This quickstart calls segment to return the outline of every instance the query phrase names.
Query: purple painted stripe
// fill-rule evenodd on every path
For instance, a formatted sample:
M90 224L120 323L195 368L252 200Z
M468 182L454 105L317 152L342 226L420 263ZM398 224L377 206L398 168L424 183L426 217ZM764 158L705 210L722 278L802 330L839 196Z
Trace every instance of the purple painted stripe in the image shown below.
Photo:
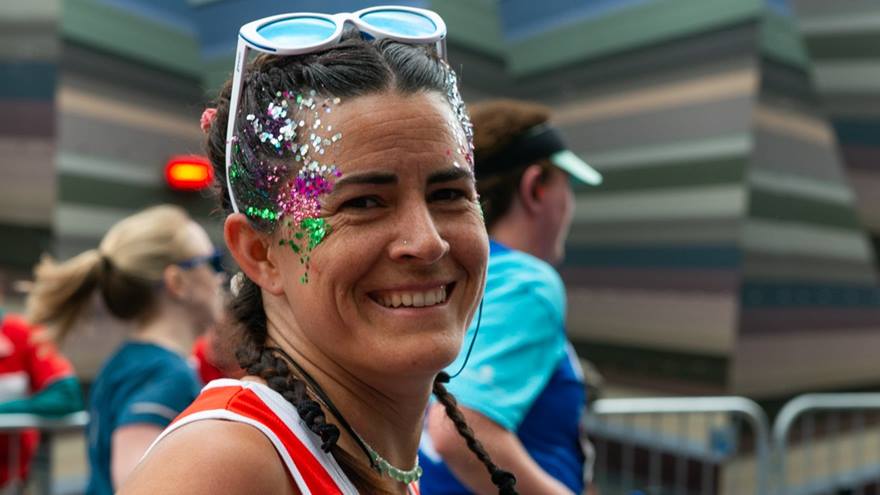
M740 334L763 334L787 332L798 332L811 330L860 329L868 331L875 331L880 330L880 308L841 308L767 309L746 309L741 312L740 321Z
M0 136L33 137L53 137L55 133L55 101L18 101L0 100L0 113L3 117L0 121Z
M848 168L876 172L880 163L880 146L873 147L854 145L844 145L842 148L843 155Z
M627 268L585 267L562 267L560 271L566 285L590 288L607 288L645 290L649 291L666 290L681 292L700 292L723 293L738 292L740 280L738 271L718 269L649 269Z

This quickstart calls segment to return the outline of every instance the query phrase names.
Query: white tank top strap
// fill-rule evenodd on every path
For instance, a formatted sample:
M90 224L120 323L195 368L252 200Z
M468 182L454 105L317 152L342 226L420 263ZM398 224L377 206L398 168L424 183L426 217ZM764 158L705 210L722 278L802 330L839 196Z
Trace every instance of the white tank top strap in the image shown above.
M255 382L221 378L206 385L195 402L168 426L153 443L144 456L145 458L155 445L171 432L193 422L211 419L233 421L253 426L269 439L282 459L293 481L303 495L320 495L336 493L346 495L354 495L358 493L334 458L320 449L321 439L307 428L294 407L279 394L264 384ZM417 489L411 494L418 495Z

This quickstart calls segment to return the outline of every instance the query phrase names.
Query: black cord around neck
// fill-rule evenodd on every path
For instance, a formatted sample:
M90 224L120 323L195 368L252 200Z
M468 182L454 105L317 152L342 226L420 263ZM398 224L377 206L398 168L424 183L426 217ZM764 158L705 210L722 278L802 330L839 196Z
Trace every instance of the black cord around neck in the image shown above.
M447 376L446 381L448 382L449 379L457 377L464 369L468 361L474 346L476 338L480 328L482 312L483 308L483 299L481 299L478 311L478 315L477 324L466 354L465 359L462 364L458 371L454 374Z
M342 428L346 430L355 441L367 457L372 468L377 468L370 453L369 449L361 438L354 430L314 378L304 369L287 353L283 349L276 347L265 347L265 349L271 352L276 352L297 371L307 383L320 400L329 410L337 420Z

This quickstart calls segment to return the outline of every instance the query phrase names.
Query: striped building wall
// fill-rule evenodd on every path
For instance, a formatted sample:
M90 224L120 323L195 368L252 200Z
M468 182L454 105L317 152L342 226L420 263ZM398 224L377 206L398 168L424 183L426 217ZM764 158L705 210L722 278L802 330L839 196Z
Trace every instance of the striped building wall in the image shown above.
M725 13L709 8L702 2L690 2L677 12L657 1L585 21L579 31L596 33L596 54L579 64L568 92L546 91L546 102L557 108L557 118L575 150L602 171L605 181L601 188L580 190L563 275L569 289L569 333L583 356L594 361L611 379L636 379L644 386L669 386L699 392L727 391L731 359L736 344L742 255L740 237L747 205L747 189L744 179L752 150L751 104L756 95L760 73L755 54L758 27L753 12L733 4ZM520 64L537 63L524 58Z
M607 181L599 188L578 190L575 220L562 273L569 289L569 331L581 355L595 362L612 379L682 391L777 397L808 389L877 384L880 376L868 357L880 326L872 248L858 220L853 193L836 150L836 137L821 109L810 70L810 60L786 2L732 1L719 2L679 1L673 10L666 1L593 3L563 19L527 2L486 3L501 20L498 31L469 20L483 36L477 41L457 36L451 22L452 61L463 73L466 94L476 99L498 94L539 100L556 108L556 118L575 150L602 171ZM455 10L455 3L443 2L441 9ZM513 4L517 12L503 12Z
M164 164L174 154L201 154L204 136L199 127L203 97L200 53L195 31L167 23L98 0L65 0L60 25L61 51L57 92L57 134L56 138L57 200L51 219L54 254L63 259L97 246L104 233L117 221L143 208L160 203L174 203L182 206L204 226L217 245L222 245L222 232L216 216L211 217L214 202L201 193L172 192L164 182ZM96 305L94 317L85 321L66 349L82 376L92 376L106 356L122 338L127 329L105 314L100 305Z
M880 245L880 124L880 5L871 0L840 0L832 2L817 0L792 0L813 66L812 69L824 111L829 115L845 161L847 174L855 191L860 219L870 232L876 245Z
M13 278L26 274L41 252L49 247L56 196L55 158L56 118L56 94L60 46L58 35L60 4L59 0L37 0L30 2L0 2L0 116L0 231L3 246L0 250L0 263L7 275L4 286ZM0 293L7 292L0 286Z
M857 202L838 149L837 137L822 108L811 73L810 62L794 18L768 10L761 20L760 51L761 81L752 116L754 145L746 182L749 188L748 215L741 239L743 253L740 322L730 387L756 395L770 395L816 388L830 388L845 384L851 387L877 385L877 370L871 365L873 350L880 342L880 304L873 248L857 213Z
M57 254L64 257L94 246L107 229L119 219L147 206L164 202L180 204L204 224L215 239L220 239L218 224L210 219L212 202L198 194L172 192L164 183L163 166L173 154L202 153L203 136L198 123L203 99L199 49L195 32L161 23L94 0L66 0L62 20L62 57L58 95L58 203L53 220Z

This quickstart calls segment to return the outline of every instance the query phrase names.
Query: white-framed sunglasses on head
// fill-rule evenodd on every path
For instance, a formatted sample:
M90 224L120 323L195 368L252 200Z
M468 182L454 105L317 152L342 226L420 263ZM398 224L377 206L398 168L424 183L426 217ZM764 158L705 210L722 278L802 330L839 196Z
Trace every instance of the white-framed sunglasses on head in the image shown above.
M316 13L292 13L276 15L253 21L240 27L232 83L226 141L226 183L233 211L240 212L229 177L232 166L232 149L235 126L248 52L250 50L279 55L299 55L317 52L330 48L339 42L347 25L352 25L367 39L389 39L410 44L435 45L437 55L446 60L446 26L441 17L430 10L401 6L376 6L349 13L340 13L332 15Z

